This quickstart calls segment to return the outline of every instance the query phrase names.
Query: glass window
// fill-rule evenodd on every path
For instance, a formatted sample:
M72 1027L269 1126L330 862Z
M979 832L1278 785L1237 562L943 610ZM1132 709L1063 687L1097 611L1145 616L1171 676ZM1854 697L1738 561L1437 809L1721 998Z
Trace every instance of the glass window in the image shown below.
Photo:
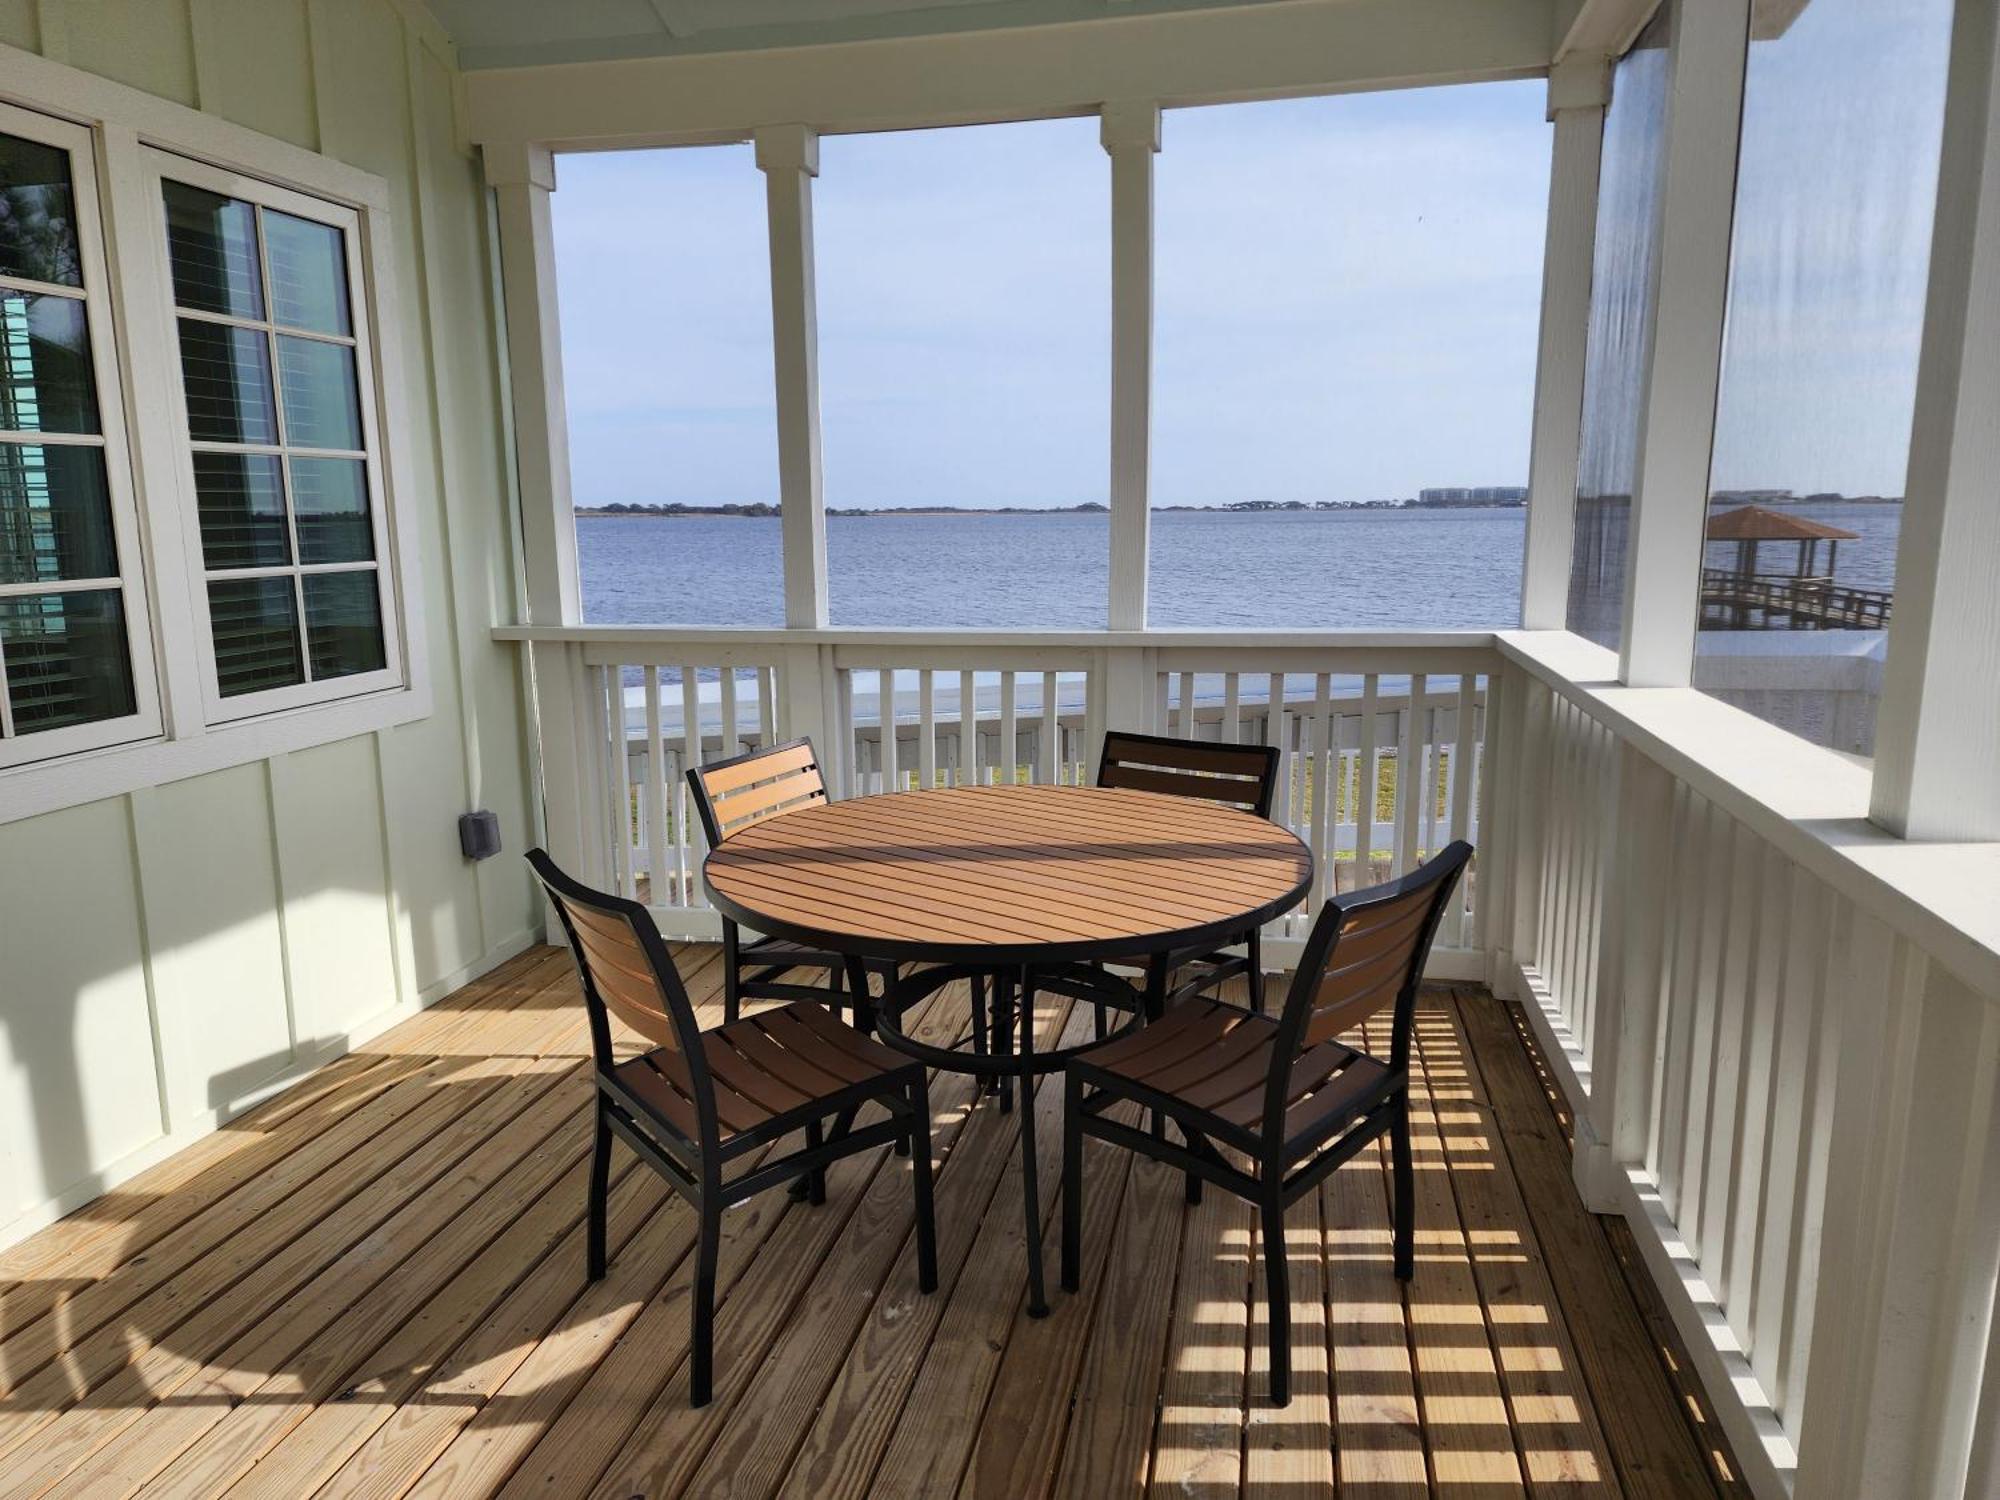
M1107 622L1110 322L1109 163L1096 117L824 138L814 200L831 621L841 625L1102 628Z
M84 236L95 232L79 209L90 201L73 176L74 149L15 134L0 132L0 764L11 764L140 734L141 691L127 634L126 551L119 534L120 516L129 506L121 474L115 478L99 398L95 340L109 330L93 323L101 314L100 263Z
M365 354L351 317L347 232L342 226L168 176L161 184L181 353L181 369L217 697L227 701L286 690L286 696L251 705L258 710L326 696L315 685L386 672L390 659L381 565L383 532L362 387Z
M1767 0L1754 7L1733 228L1728 314L1719 393L1694 677L1697 686L1836 751L1871 755L1893 589L1935 204L1952 4L1947 0Z
M1650 341L1662 181L1672 0L1662 6L1614 71L1611 102L1605 116L1596 218L1576 502L1567 619L1569 629L1616 650L1621 646L1629 524Z
M784 620L770 286L764 180L748 145L564 155L552 204L582 611L589 623L665 623L778 627Z
M1513 625L1518 617L1550 143L1542 84L1511 82L1169 110L1157 166L1156 320L1149 623L1159 626L1336 627Z

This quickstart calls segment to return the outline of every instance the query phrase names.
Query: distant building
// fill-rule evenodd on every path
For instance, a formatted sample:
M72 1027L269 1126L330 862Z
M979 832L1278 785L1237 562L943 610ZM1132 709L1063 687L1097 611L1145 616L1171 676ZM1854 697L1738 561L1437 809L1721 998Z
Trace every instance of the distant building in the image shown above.
M1475 487L1433 487L1421 489L1415 503L1420 506L1445 507L1468 505L1516 505L1526 503L1527 489L1523 486L1479 486Z

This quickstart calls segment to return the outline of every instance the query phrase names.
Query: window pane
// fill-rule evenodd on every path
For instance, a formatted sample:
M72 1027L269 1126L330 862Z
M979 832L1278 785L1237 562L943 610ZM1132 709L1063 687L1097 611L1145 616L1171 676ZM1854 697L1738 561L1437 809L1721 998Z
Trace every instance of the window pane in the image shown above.
M55 147L0 133L0 274L59 285L82 285L79 249L73 218L73 202L68 153Z
M0 291L0 429L94 434L100 431L84 303L76 298Z
M586 621L774 626L784 620L769 276L764 181L748 145L565 155L552 205L583 613Z
M182 362L191 436L198 440L262 444L276 443L277 433L266 335L259 331L184 319L179 321Z
M205 565L212 570L278 565L291 561L279 458L270 455L197 452L194 456L194 471Z
M1730 279L1695 666L1695 684L1797 734L1844 752L1871 754L1894 581L1929 264L1952 9L1951 0L1811 0L1803 6L1754 7L1734 219Z
M18 735L127 716L136 710L120 591L111 590L0 598L0 660L4 660L10 705Z
M303 579L308 640L314 679L321 679L382 670L386 663L375 572L363 571L305 575Z
M1621 643L1627 540L1651 322L1653 273L1662 182L1669 28L1673 0L1668 0L1616 68L1603 136L1584 385L1582 426L1567 619L1569 628L1615 650Z
M0 584L115 578L119 572L102 449L93 446L0 444Z
M208 591L219 691L226 698L301 683L304 678L292 578L288 577L210 581Z
M1149 622L1163 626L1491 626L1517 623L1550 145L1543 88L1534 83L1494 83L1168 111L1158 165L1157 354Z
M374 556L365 467L362 460L294 457L291 461L293 500L302 563L364 562Z
M815 199L826 498L830 510L946 509L1069 513L1020 515L834 516L828 522L830 611L833 623L950 626L1104 625L1106 618L1110 301L1109 172L1096 118L824 137Z
M176 302L182 307L250 319L263 318L263 304L253 205L172 181L163 184L170 261Z
M266 209L263 218L271 280L272 320L281 325L328 333L347 334L351 332L342 236L339 229Z
M363 448L354 349L348 346L280 335L277 340L287 446L355 450Z

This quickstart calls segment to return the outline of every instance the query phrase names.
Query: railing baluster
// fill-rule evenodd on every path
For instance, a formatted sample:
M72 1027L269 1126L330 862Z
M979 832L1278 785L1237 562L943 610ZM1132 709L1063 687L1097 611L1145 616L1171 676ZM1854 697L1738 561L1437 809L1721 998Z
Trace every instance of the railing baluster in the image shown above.
M1333 842L1328 833L1333 824L1334 785L1333 770L1339 762L1334 717L1331 711L1331 674L1323 672L1314 675L1313 740L1309 765L1311 834L1308 842L1315 855L1310 915L1314 916L1328 897L1338 891Z
M1014 785L1019 781L1018 728L1016 700L1017 686L1016 673L1011 670L1002 670L1000 685L1000 742L996 765L997 780L1004 785Z
M897 731L895 674L893 669L885 667L878 671L878 714L880 721L880 758L883 793L893 793L901 790L901 780Z
M1059 780L1060 720L1058 700L1058 678L1054 671L1045 671L1043 675L1042 702L1042 732L1040 766L1040 780L1047 784L1054 784Z
M767 749L778 743L777 720L777 688L775 667L766 666L754 669L753 675L758 684L760 746Z
M661 888L667 876L665 750L662 732L659 666L650 664L644 668L644 693L647 746L645 761L648 772L645 793L648 890L644 899L651 905L662 905Z
M1285 709L1285 676L1275 673L1269 676L1264 734L1264 742L1278 750L1275 771L1276 794L1273 802L1272 815L1281 825L1290 826L1292 822L1292 761L1287 742L1288 727Z
M1392 848L1392 877L1402 875L1413 867L1419 834L1419 818L1429 790L1426 784L1425 750L1429 737L1425 728L1426 712L1422 705L1428 681L1423 673L1410 675L1406 705L1401 716L1396 795L1392 806L1395 817L1395 835Z
M1194 706L1194 672L1184 670L1179 677L1179 725L1176 733L1183 738L1195 738L1197 734Z
M834 740L846 750L840 770L839 796L853 799L860 780L861 742L859 728L855 721L853 669L841 668L836 670L836 707L837 721L834 727Z
M1154 699L1154 721L1147 727L1151 732L1164 735L1169 732L1170 718L1170 673L1163 671L1156 673Z
M918 671L919 711L918 740L918 790L929 790L935 788L937 763L936 750L935 674L931 669L925 668Z
M697 668L685 662L680 668L683 712L683 741L682 770L700 766L704 761ZM700 889L698 873L705 848L705 836L698 826L698 819L691 822L688 817L694 810L684 797L681 834L689 869L689 878L684 889L683 900L690 907L708 905Z
M1241 743L1239 715L1240 709L1240 674L1232 671L1224 674L1224 704L1220 736L1224 743Z
M1374 883L1373 857L1379 785L1378 735L1377 712L1379 693L1379 677L1371 672L1364 677L1358 728L1357 781L1355 797L1356 888L1364 888Z
M728 759L739 753L741 747L738 737L738 715L736 670L734 666L721 667L720 687L720 759Z
M1477 676L1467 670L1460 675L1456 715L1456 737L1450 758L1449 811L1449 836L1452 841L1470 839L1477 777ZM1454 898L1453 940L1457 946L1467 946L1473 899L1474 880L1462 880Z
M954 785L979 785L977 697L975 674L971 669L960 672L957 752L954 764Z
M603 740L607 761L607 785L612 797L610 812L612 890L625 897L633 896L634 884L631 863L633 832L634 790L624 712L622 668L611 666L598 669L599 685L592 702L605 713L606 733Z

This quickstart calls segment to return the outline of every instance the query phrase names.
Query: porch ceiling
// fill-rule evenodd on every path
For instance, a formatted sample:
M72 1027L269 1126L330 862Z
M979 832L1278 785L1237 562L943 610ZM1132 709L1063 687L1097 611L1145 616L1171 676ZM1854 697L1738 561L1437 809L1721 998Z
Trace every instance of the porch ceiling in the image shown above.
M574 0L559 6L540 0L423 0L458 46L461 66L472 69L758 49L1071 22L1108 21L1155 13L1236 9L1298 0Z

